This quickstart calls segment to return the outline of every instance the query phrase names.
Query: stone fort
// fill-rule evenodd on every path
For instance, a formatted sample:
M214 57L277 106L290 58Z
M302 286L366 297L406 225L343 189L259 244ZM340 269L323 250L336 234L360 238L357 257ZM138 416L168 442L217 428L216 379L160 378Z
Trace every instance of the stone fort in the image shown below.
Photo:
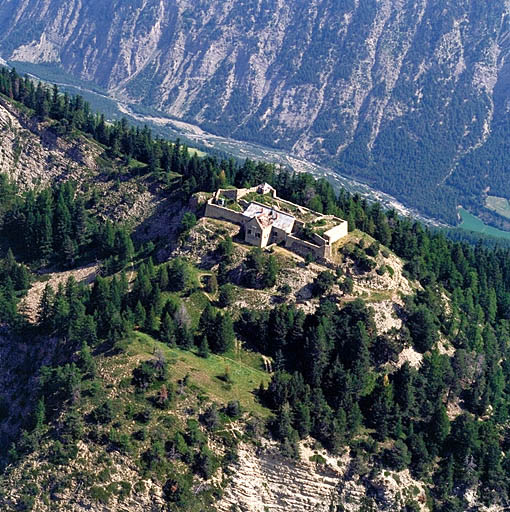
M266 183L251 188L231 189L220 189L208 200L205 210L206 217L229 221L239 225L244 229L244 242L259 247L264 248L274 244L278 244L302 256L310 255L317 259L332 260L333 244L348 234L348 222L331 215L324 215L301 206L279 198L275 189Z

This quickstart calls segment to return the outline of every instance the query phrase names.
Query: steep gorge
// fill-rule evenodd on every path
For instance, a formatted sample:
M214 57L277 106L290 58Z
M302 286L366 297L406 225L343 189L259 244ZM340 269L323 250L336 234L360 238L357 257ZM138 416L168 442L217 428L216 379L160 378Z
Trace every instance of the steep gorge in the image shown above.
M460 203L474 210L482 208L484 190L505 197L506 141L509 129L506 112L509 3L502 0L485 4L444 0L351 0L347 1L313 0L309 2L272 0L214 1L171 0L89 1L24 0L21 4L0 0L0 56L8 60L53 63L76 76L99 84L119 99L150 106L224 136L253 141L289 150L298 155L331 165L342 173L360 178L433 216L455 222L455 207Z

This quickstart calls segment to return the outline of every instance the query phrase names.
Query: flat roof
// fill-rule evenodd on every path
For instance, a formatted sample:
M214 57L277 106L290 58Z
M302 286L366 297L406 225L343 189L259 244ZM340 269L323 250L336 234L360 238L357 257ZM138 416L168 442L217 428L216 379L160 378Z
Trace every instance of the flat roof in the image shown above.
M269 217L272 226L288 233L291 233L295 221L295 217L275 209L251 202L242 215L250 219L262 215Z

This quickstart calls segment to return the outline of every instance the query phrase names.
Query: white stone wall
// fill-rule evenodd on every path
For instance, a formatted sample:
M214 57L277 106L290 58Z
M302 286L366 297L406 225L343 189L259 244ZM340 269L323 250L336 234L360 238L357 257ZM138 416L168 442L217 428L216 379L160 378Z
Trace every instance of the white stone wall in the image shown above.
M341 223L324 233L324 237L329 240L329 244L332 244L344 237L348 235L348 225L347 221L342 221Z

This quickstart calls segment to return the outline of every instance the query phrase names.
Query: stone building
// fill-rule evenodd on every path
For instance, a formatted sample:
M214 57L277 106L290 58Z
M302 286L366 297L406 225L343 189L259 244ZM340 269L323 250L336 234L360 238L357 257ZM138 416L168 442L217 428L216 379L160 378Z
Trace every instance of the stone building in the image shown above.
M291 234L295 224L296 219L292 216L288 214L266 206L253 202L251 202L242 215L246 218L244 225L246 242L263 248L273 243L280 243L286 239L287 235Z
M205 216L229 221L241 225L244 230L244 239L246 243L263 248L275 244L279 244L292 251L303 256L310 255L328 260L332 259L332 252L333 244L348 234L348 226L346 221L330 215L323 215L303 207L281 199L277 197L276 190L268 184L263 184L256 187L245 189L219 189L207 203L205 212ZM312 220L307 223L287 211L283 211L272 204L266 204L253 200L249 202L244 200L250 193L270 197L269 201L301 214Z

